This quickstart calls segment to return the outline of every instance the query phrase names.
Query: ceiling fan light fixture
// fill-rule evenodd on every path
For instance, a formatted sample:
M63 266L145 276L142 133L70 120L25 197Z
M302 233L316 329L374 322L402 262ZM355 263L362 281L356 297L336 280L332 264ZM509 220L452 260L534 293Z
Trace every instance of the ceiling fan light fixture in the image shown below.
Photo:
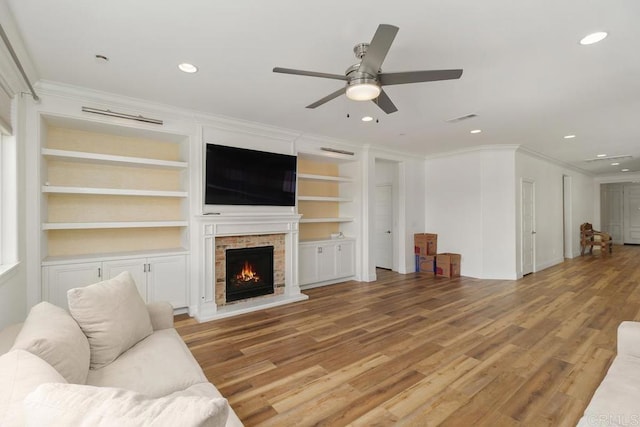
M376 98L380 95L381 91L380 87L375 80L369 79L355 79L350 81L346 90L346 95L349 99L357 101L366 101L371 100Z

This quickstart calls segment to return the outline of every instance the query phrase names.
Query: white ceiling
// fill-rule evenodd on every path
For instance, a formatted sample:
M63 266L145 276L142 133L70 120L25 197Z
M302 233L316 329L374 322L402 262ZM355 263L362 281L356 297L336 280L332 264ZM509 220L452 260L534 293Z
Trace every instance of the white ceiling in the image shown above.
M5 0L13 14L39 78L106 91L211 113L320 135L427 155L458 150L481 145L518 144L593 173L612 174L624 167L640 172L640 1L636 0L430 0L398 1L206 0L122 0L96 1ZM462 79L385 87L399 111L387 116L371 102L354 102L341 97L313 110L304 107L341 87L341 81L272 73L274 66L341 74L356 60L351 50L356 43L369 42L380 22L401 28L382 67L385 72L431 69L464 68ZM609 31L609 37L599 44L584 47L577 43L582 36L598 30ZM599 154L634 156L613 167L610 161L583 162ZM189 76L176 68L181 61L198 65L199 72ZM472 113L479 117L454 124L445 120ZM376 116L380 123L363 123L358 119L364 115ZM96 53L109 57L107 64L95 60ZM573 140L562 139L567 134L578 135ZM468 131L479 128L483 133L472 135Z

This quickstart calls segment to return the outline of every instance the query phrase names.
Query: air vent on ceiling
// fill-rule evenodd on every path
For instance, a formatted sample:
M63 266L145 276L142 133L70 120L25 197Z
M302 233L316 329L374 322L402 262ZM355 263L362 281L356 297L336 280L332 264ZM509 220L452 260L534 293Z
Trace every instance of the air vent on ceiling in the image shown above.
M590 163L591 162L603 161L620 160L626 160L634 158L630 155L618 155L616 156L610 156L593 158L589 159L585 159L584 162Z
M473 113L450 119L446 120L446 122L451 123L455 123L473 118L477 117L478 115L474 113Z

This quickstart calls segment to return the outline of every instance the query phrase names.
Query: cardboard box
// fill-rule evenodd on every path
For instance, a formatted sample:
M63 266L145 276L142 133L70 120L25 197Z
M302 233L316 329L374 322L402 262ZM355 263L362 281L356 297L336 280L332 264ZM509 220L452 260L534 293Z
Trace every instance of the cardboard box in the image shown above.
M437 254L437 234L425 233L418 233L414 235L414 254L424 256Z
M419 255L415 255L415 271L420 272L435 273L435 256L430 255L424 256Z
M436 276L450 278L455 277L459 277L460 275L461 255L452 253L444 253L436 255L436 270L435 272Z

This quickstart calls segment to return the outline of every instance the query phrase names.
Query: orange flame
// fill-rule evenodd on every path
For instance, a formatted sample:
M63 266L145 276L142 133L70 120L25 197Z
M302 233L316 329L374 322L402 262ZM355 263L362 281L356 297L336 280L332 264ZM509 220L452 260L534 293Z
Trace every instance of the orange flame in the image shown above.
M236 279L246 282L252 281L256 282L260 280L260 278L254 270L252 265L247 261L245 261L244 265L240 273L236 275Z

